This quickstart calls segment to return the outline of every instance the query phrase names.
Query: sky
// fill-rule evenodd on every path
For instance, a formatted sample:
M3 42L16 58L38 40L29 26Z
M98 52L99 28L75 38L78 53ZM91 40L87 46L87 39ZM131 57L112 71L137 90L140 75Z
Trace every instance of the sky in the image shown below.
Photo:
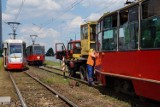
M45 46L46 51L50 48L55 48L55 43L59 43L60 42L65 44L65 46L70 39L75 40L79 40L80 38L80 25L86 23L86 21L95 21L99 19L103 14L107 12L111 12L124 6L124 4L126 0L1 0L2 2L2 32L3 40L9 39L13 37L13 36L8 34L13 32L11 28L12 27L5 23L8 22L17 22L22 23L17 27L16 32L16 39L20 39L24 40L27 44L27 46L32 44L32 40L30 36L31 35L36 35L38 36L35 41L36 44L40 44Z

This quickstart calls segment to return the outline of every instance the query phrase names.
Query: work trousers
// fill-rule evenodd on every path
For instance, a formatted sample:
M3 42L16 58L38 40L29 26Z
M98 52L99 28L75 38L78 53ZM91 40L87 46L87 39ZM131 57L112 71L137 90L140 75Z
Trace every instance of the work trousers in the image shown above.
M91 83L93 82L93 79L94 67L90 65L87 65L88 75L88 82Z

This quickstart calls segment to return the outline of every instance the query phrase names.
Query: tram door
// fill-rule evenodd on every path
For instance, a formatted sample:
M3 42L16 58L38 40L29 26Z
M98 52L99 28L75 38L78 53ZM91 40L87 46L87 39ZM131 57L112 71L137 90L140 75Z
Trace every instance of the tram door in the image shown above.
M7 44L4 44L3 51L4 63L5 67L7 63Z

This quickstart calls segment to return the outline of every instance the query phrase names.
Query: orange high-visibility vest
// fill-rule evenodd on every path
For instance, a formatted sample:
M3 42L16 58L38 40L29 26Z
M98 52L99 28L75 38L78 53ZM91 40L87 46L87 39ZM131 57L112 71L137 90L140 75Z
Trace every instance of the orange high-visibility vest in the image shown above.
M94 57L91 56L91 54L90 52L87 60L87 64L93 66L94 64Z

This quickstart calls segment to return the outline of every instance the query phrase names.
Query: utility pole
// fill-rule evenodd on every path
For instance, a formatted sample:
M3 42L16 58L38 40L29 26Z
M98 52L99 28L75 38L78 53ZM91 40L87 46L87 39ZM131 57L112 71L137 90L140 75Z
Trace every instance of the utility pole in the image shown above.
M30 35L30 36L32 40L33 46L35 43L36 37L39 37L36 35Z
M20 23L18 22L7 22L8 25L10 25L13 31L13 39L15 39L17 34L16 35L16 31L18 27L19 24L20 26Z

